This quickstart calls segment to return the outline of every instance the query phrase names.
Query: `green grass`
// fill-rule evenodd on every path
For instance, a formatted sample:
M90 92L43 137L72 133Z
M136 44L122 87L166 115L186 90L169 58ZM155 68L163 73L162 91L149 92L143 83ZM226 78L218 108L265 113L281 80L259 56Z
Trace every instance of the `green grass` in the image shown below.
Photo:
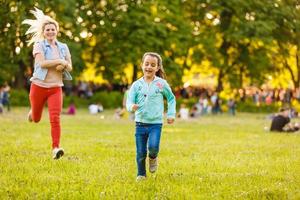
M84 110L80 110L76 116L62 116L62 133L61 146L65 149L66 153L64 157L57 161L51 159L51 151L50 128L47 111L39 124L29 123L25 120L28 109L18 108L11 112L0 115L0 199L7 199L300 199L300 134L285 134L264 132L263 127L270 124L264 115L254 114L238 114L235 118L226 115L218 116L209 116L186 122L177 120L174 125L164 125L159 157L159 170L155 175L149 174L146 181L137 183L135 179L136 173L134 132L134 123L125 119L115 120L111 111L97 116L91 116Z

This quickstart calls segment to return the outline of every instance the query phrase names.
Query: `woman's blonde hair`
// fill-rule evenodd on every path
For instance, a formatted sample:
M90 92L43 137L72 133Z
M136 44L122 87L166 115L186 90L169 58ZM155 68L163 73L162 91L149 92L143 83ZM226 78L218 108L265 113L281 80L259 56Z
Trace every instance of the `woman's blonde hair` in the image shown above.
M159 70L156 72L156 76L160 77L161 78L166 79L166 75L162 64L162 60L161 56L157 53L153 52L146 52L143 56L142 60L142 64L144 61L146 56L149 56L157 58Z
M43 32L46 25L51 24L55 25L58 33L59 29L59 26L57 21L50 17L46 15L44 15L43 11L39 10L40 9L35 8L35 10L31 10L30 13L31 13L37 18L33 20L31 19L26 19L21 23L30 25L29 29L27 30L25 34L30 34L31 36L30 40L28 40L28 45L32 45L31 44L39 41L44 39L44 37Z

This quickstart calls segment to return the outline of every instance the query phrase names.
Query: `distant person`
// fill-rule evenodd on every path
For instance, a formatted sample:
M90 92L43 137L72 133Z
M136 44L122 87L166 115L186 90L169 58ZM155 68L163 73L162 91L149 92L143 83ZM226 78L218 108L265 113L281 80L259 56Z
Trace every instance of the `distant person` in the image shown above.
M136 180L139 181L146 178L146 167L147 147L148 145L149 165L149 170L152 174L157 170L158 162L158 157L163 120L164 110L164 104L163 97L166 98L168 107L167 114L167 121L170 125L174 122L176 114L176 100L168 83L164 78L165 76L161 56L156 53L148 52L143 55L141 66L142 64L143 77L135 81L131 87L128 94L126 104L127 110L131 112L135 112L135 116L136 128L135 132L136 144L136 159L138 171Z
M218 93L216 92L215 91L211 97L212 109L212 114L215 114L222 113L221 106L222 101L221 100L219 97Z
M117 120L118 119L125 118L127 113L126 109L118 107L115 111L114 116Z
M34 65L34 72L30 80L31 84L29 97L30 99L31 109L28 114L28 120L36 123L40 121L45 103L47 102L48 106L50 124L51 124L52 147L53 159L58 159L64 155L64 151L60 146L61 129L60 122L60 116L62 109L63 96L62 93L63 79L67 80L71 80L72 78L69 72L72 70L71 54L67 45L58 41L57 36L59 29L58 22L46 15L39 9L36 8L30 12L37 18L34 20L25 20L21 23L30 25L30 27L26 33L27 34L32 34L28 45L34 43L33 49Z
M0 114L3 113L3 107L2 100L3 96L2 98L3 94L3 88L4 87L0 86Z
M234 99L230 98L227 103L228 109L229 114L234 116L236 112L236 103Z
M180 105L180 107L178 117L184 120L187 120L189 117L189 110L184 103Z
M74 103L70 104L70 105L68 109L67 114L71 115L75 115L76 113L76 108Z
M3 86L0 86L0 114L3 113L3 103L2 105L3 99L2 101L3 97L3 88L4 90Z
M271 125L270 131L277 132L294 132L298 130L299 130L299 128L298 124L292 125L294 124L290 123L289 112L290 112L289 108L281 108L279 113L274 117L273 117Z
M202 106L200 102L198 100L198 102L194 104L192 108L190 113L190 117L195 118L199 117L201 116L203 107Z
M75 115L76 113L76 107L73 101L71 101L69 106L68 107L67 112L63 113L65 114L70 115Z
M10 88L8 84L6 83L5 83L0 92L0 98L1 100L0 105L1 103L4 109L5 105L7 107L7 111L10 111L10 99L9 101L10 95Z
M100 103L96 103L98 104L90 104L88 108L89 109L89 113L92 114L97 114L103 111L104 110L102 104Z
M206 95L202 95L199 100L199 102L202 108L201 111L201 115L206 115L209 111L209 103L207 98Z

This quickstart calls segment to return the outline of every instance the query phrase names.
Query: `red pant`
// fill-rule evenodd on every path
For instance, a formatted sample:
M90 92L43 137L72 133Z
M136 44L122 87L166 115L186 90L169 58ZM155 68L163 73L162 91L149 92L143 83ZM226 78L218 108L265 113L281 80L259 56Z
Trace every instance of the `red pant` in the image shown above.
M60 137L61 132L60 123L60 116L62 109L62 88L60 87L48 88L44 88L36 85L32 83L31 86L29 95L32 113L32 120L35 122L39 122L41 118L44 106L47 100L49 116L51 127L52 144L52 148L59 147Z

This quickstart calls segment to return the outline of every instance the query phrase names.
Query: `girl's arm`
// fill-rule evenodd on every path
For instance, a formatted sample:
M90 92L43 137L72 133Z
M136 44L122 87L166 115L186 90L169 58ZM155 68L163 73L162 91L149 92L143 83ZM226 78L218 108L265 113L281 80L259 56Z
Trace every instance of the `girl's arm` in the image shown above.
M168 83L166 82L165 81L163 88L163 93L167 100L167 106L168 104L167 112L168 124L170 120L171 124L174 121L176 114L176 99ZM172 122L171 121L172 119Z
M126 104L126 108L129 112L133 112L137 110L138 109L138 105L136 104L135 103L135 95L136 95L135 91L134 87L135 89L135 84L133 84L130 88L128 94L127 93Z

